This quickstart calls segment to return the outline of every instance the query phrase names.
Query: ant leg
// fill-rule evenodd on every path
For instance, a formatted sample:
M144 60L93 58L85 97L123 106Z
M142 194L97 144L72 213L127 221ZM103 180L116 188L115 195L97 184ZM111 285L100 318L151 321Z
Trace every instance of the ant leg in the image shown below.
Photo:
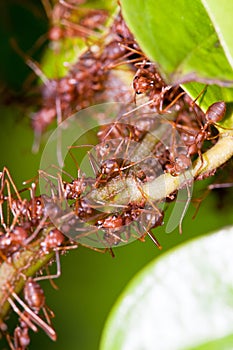
M24 245L26 245L35 239L38 234L43 227L48 217L47 215L43 217L39 224L36 228L32 235L27 238L24 243L26 244Z
M14 192L19 200L23 200L22 199L16 186L13 180L7 167L4 167L3 170L1 179L2 181L5 180L5 175L4 177L5 173L7 175L11 186L13 187L14 191ZM1 187L1 191L2 193L2 189ZM3 183L2 184L3 186Z
M160 249L161 251L162 247L159 242L155 237L151 230L147 231L146 232L148 236L149 236L152 241L158 248L159 249Z
M179 233L182 234L182 223L186 212L188 207L191 200L191 195L189 187L187 181L185 185L186 186L188 195L188 197L186 201L185 205L183 209L179 223Z
M23 201L22 200L18 190L10 174L9 170L5 167L4 167L2 172L0 173L1 175L1 179L0 200L0 210L1 224L6 230L9 224L10 218L9 207L13 215L18 217L19 213L15 212L13 209L13 204L11 190L11 185L17 198L21 203ZM5 200L7 200L7 224L5 223L3 205ZM7 194L6 198L4 195L4 191L6 185Z
M76 149L77 147L77 149L86 147L87 148L91 148L91 149L95 146L92 144L84 144L80 145L68 146L68 151L70 154L73 160L75 160L75 159L71 152L71 149Z
M45 332L50 338L51 339L55 341L57 337L55 332L54 329L45 322L34 312L29 308L27 304L22 301L15 292L12 292L11 294L16 300L24 309L29 316L30 316L32 321L38 326L45 331ZM35 327L36 330L32 329L36 332L37 332L37 328L34 324L33 327ZM28 324L27 321L29 320L22 320L26 321L24 322ZM22 314L20 311L20 318Z
M6 332L5 336L8 344L11 350L16 350L17 348L13 343L9 334L7 333Z
M162 113L167 113L167 112L181 97L187 93L183 91L184 92L182 92L177 96L176 97L167 107L164 108L166 109L162 109L162 107L160 104L159 112ZM172 88L172 86L167 86L169 87L165 87L163 93L163 97L164 95L164 94ZM161 100L162 102L162 99Z
M35 276L34 281L38 281L43 280L59 278L61 275L61 266L59 253L58 249L55 249L55 253L56 259L57 270L56 274L43 276L36 277Z
M203 197L198 198L193 200L193 202L197 202L197 207L196 205L195 211L192 217L193 221L195 219L197 215L201 205L202 201L205 200L208 195L210 191L208 188L207 189L202 196Z
M25 314L20 311L20 310L14 302L9 296L8 299L7 299L12 308L14 312L18 314L21 319L35 332L39 331L38 330L36 326L31 322L29 318L25 316ZM17 294L13 292L12 294L17 301L22 305L21 302L28 308L26 304L24 304L22 300L18 297ZM30 311L32 312L31 309ZM17 297L16 299L16 295ZM19 301L20 299L20 303Z
M208 87L208 85L207 83L204 87L193 101L192 100L191 107L192 107L194 106L196 102L199 98L201 96L202 96L202 100L203 99Z
M91 151L86 152L88 153L88 157L89 157L90 164L95 175L97 175L100 169L97 161L91 153ZM102 174L100 174L100 176L99 181L102 177Z

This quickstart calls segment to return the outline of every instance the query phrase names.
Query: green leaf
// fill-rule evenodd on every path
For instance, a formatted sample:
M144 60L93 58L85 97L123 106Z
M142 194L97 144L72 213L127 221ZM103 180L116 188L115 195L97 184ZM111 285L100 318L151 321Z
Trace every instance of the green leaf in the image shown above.
M170 0L165 1L161 0L136 0L133 2L129 0L122 0L122 10L125 19L140 45L150 59L158 63L160 71L168 83L177 83L190 81L194 80L206 83L226 85L232 85L233 81L233 70L225 54L214 27L207 13L200 0L187 1L181 0L174 1ZM233 28L233 22L229 30L232 34Z
M109 19L106 24L106 29L104 25L93 37L91 35L87 38L81 36L78 32L74 36L66 34L59 40L50 42L43 57L42 64L43 71L47 78L53 79L56 78L61 78L67 75L71 67L77 62L79 57L88 49L90 43L95 44L96 41L99 45L101 41L103 41L116 11L117 3L113 0L107 2L102 0L92 0L76 8L74 7L70 13L70 19L69 16L66 24L62 26L69 29L69 24L72 29L72 25L79 24L80 16L85 10L90 9L88 10L98 9L107 10L109 14ZM62 20L60 24L62 24Z
M63 39L60 43L55 43L55 45L51 44L47 49L45 53L42 61L42 65L43 71L47 78L51 79L64 77L68 72L71 66L76 63L78 58L82 53L86 46L83 40L79 38L68 38ZM53 46L57 46L56 48Z
M221 3L217 0L202 0L202 2L211 19L216 31L227 58L233 69L233 46L232 25L233 2L228 0L222 0Z
M200 97L197 102L199 104L203 111L206 111L210 105L217 101L233 102L233 88L224 88L217 85L208 85L206 91ZM191 82L187 84L182 84L182 88L190 95L193 100L195 100L199 94L203 91L206 86L207 85L195 82Z
M134 350L152 350L156 349L163 350L210 350L220 349L229 350L233 348L233 273L232 262L233 226L190 242L163 255L158 259L152 262L137 275L126 288L114 307L106 324L101 341L101 350L123 350L127 349Z

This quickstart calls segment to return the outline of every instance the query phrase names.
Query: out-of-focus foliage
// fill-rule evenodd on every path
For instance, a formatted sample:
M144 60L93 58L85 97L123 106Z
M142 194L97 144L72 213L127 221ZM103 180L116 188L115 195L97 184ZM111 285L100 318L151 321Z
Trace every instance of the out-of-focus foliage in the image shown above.
M233 228L228 228L217 232L212 235L197 239L169 252L152 262L135 277L119 299L109 319L105 330L101 349L113 350L136 349L142 348L149 350L156 348L165 350L176 349L188 350L193 349L231 349L233 345L232 306L232 279L233 271L231 265L231 250L233 235Z

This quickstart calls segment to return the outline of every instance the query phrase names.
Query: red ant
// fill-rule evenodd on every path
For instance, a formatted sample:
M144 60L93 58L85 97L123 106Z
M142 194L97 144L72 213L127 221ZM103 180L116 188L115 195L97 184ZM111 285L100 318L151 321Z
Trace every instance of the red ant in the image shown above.
M103 239L107 244L107 246L111 247L116 246L120 243L126 243L126 242L120 235L122 231L123 221L121 214L117 213L115 214L109 215L105 218L103 219L99 219L96 224L97 227L104 230L104 234Z
M225 114L226 110L226 106L225 102L221 101L220 102L216 102L211 105L207 110L205 114L205 125L201 126L200 130L194 130L186 127L182 125L176 124L176 128L181 132L181 136L184 142L188 148L188 153L190 156L198 153L199 156L203 163L202 153L201 151L202 145L205 140L211 139L210 127L215 125L222 120Z
M38 283L30 277L29 277L26 282L25 286L24 287L24 298L28 305L31 309L37 312L45 305L45 298L44 293L42 289Z
M8 231L0 236L0 249L3 254L7 257L11 255L15 252L19 250L21 248L26 246L26 239L28 238L28 234L27 230L26 230L20 226L16 226L10 231Z
M94 171L97 175L97 179L107 180L118 175L122 176L125 174L134 173L138 180L144 181L151 176L148 175L150 174L153 166L154 171L155 169L157 161L153 154L157 137L148 132L154 130L158 126L159 120L155 121L154 118L145 117L140 120L135 119L137 125L139 126L131 129L131 125L127 122L126 127L131 133L130 135L120 137L120 133L124 134L125 130L124 125L123 123L116 123L107 127L106 132L102 134L104 142L96 146L97 151L97 155L99 155L101 164L100 170ZM117 134L118 138L111 139L112 132ZM122 131L121 124L123 125L123 129ZM137 164L141 164L140 168Z
M104 85L107 78L107 72L103 71L102 65L100 57L100 53L97 53L90 49L82 54L79 58L79 60L69 71L65 77L58 79L48 79L41 70L36 62L29 58L15 45L16 49L19 54L42 80L44 84L41 89L42 93L43 106L39 111L35 113L32 119L32 126L35 132L35 141L33 150L37 152L41 135L50 123L57 117L57 123L59 124L73 112L89 106L94 100L96 93L104 90ZM62 165L61 152L58 152L59 163Z
M1 204L0 208L1 220L1 225L5 231L0 234L0 247L5 256L8 257L21 248L26 247L28 238L30 234L30 225L22 225L21 219L23 215L27 216L28 204L26 199L22 200L20 195L6 166L1 174L1 183L0 196ZM7 223L5 222L4 215L3 205L6 205L7 215ZM17 198L18 199L12 199L11 187L12 187ZM12 218L12 223L8 224L10 219ZM16 208L15 203L19 203ZM6 187L7 193L4 192ZM11 215L11 214L13 215L13 220Z
M51 275L47 276L37 277L33 279L32 277L27 278L27 280L25 284L23 292L24 292L24 299L29 307L33 311L37 314L39 314L40 310L42 310L46 319L46 320L49 325L51 324L49 315L48 314L47 310L49 311L50 315L50 316L54 317L54 315L52 311L46 306L45 301L45 297L44 292L40 285L36 282L39 280L44 279L49 279L57 277L58 276Z
M165 164L164 167L165 171L170 173L173 176L177 176L186 171L190 168L191 164L191 160L186 146L182 140L180 136L176 131L175 125L176 124L172 123L172 130L167 133L171 139L171 141L166 141L161 142L166 144L165 150L163 155L159 154L158 156L159 160L163 165L164 159L163 161L163 156L165 160Z
M127 169L124 159L120 159L117 158L113 159L108 159L102 162L101 167L100 165L100 170L96 175L96 181L94 186L99 188L99 184L108 182L109 180L119 175L122 176L123 172L122 171L126 169Z
M144 55L141 51L132 34L124 21L121 12L116 17L110 29L109 37L111 41L106 43L103 48L103 52L101 58L105 70L110 70L119 66L127 64L132 66L132 64L141 60Z
M136 125L130 124L126 122L124 123L117 122L113 123L107 124L101 127L100 131L98 131L97 135L100 141L103 142L110 140L124 138L128 138L137 142L141 138L141 134Z
M81 194L83 194L86 188L87 184L85 181L84 177L79 178L79 177L69 182L71 183L65 182L63 180L64 192L64 197L67 199L77 199L79 198Z
M223 118L226 112L226 106L225 102L221 101L220 102L216 102L211 105L207 110L205 116L206 122L196 137L196 141L197 151L198 153L198 145L206 139L208 139L210 133L209 129L211 125L215 125L220 122Z
M146 221L144 225L143 223L143 227L145 231L144 235L141 238L142 241L144 238L144 236L148 235L154 244L160 249L162 249L162 247L159 242L156 238L152 232L152 229L156 229L155 228L163 225L164 213L164 212L160 210L154 211L153 208L148 209L148 208L142 211L142 222Z
M154 99L154 95L157 95L161 93L161 89L165 87L166 85L157 71L154 66L154 65L149 62L144 61L140 64L142 65L137 71L135 74L133 81L133 87L135 91L136 94L149 93L150 99ZM145 68L148 64L150 66L146 68Z
M46 254L55 249L57 264L57 272L55 275L41 276L34 278L27 278L24 288L24 296L25 302L22 301L15 292L10 289L11 297L6 298L13 309L19 316L20 325L16 327L14 334L14 347L11 341L9 342L11 347L15 350L15 346L21 346L24 350L30 341L28 334L29 328L36 332L38 331L37 326L43 329L50 338L55 341L56 339L56 334L50 323L50 317L54 317L53 313L49 309L50 315L48 315L45 303L45 296L43 291L37 281L40 280L55 278L59 277L61 273L59 255L59 249L63 250L76 248L78 245L66 246L61 246L64 244L65 238L61 232L56 229L52 229L40 243L41 249L40 254ZM12 297L24 308L23 313L14 302ZM46 319L47 323L39 316L40 309L42 310Z
M29 228L33 228L39 224L42 219L44 215L44 202L42 196L36 196L36 184L32 183L30 188L26 188L21 191L29 190L31 199L30 200L22 199L19 194L18 195L16 191L17 199L12 199L10 193L8 197L10 208L12 213L15 218L15 221L17 221L23 226Z
M64 244L65 240L65 238L61 231L55 228L53 229L51 229L40 244L41 248L44 253L48 253L55 249L55 251L58 247L58 249ZM66 249L66 247L63 248Z
M100 219L96 222L96 226L104 231L103 240L107 245L111 247L119 245L121 243L125 244L129 242L130 237L135 238L133 232L136 230L138 236L137 237L140 241L145 235L149 234L148 235L160 250L161 246L151 231L151 229L156 227L162 225L163 219L163 213L159 211L159 216L151 213L148 209L141 208L134 205L130 205L125 209L123 209L121 213L115 213L107 216L107 217ZM140 227L141 221L145 221L146 218L146 224L143 223L142 227Z
M38 235L42 229L46 227L49 223L48 219L50 215L54 214L55 207L51 207L50 202L41 196L36 196L36 186L33 182L29 189L31 197L29 201L25 199L23 201L11 177L8 170L5 167L2 174L1 197L3 198L2 202L7 202L11 212L13 215L13 219L11 225L5 223L2 213L1 220L4 231L0 236L0 246L2 251L7 258L15 252L23 248L27 248L29 243L31 243ZM58 231L55 230L48 233L41 244L42 250L45 253L62 245L64 238ZM10 183L14 189L17 199L13 199L11 194ZM7 188L7 195L4 194L5 185Z
M37 315L37 313L30 308L26 303L21 300L15 292L10 289L11 295L23 308L24 312L20 311L20 310L11 297L8 297L8 301L12 308L19 316L23 321L25 326L22 328L27 328L27 327L31 328L34 332L37 332L38 328L37 330L36 324L38 326L45 331L45 332L51 339L55 341L56 339L56 333L53 328ZM39 295L36 296L37 304L42 306L43 300L44 302L43 296L41 293L39 297ZM31 303L34 304L34 300L31 300ZM18 334L21 332L17 332Z
M140 241L144 241L144 236L148 235L155 245L160 249L162 248L158 241L153 234L151 230L163 224L164 213L157 208L153 207L145 207L145 203L139 206L131 205L129 209L123 213L124 220L126 227L132 223L133 223L132 230L136 230L138 237L137 237Z
M167 172L168 172L173 176L177 176L179 175L190 168L191 164L191 160L189 156L185 154L179 154L181 155L177 155L174 157L169 157L169 162L165 164L165 168Z
M52 26L48 34L48 38L53 41L57 41L69 37L78 37L85 38L92 37L97 35L99 30L103 29L103 25L104 25L108 17L108 13L106 10L98 9L93 10L85 7L79 6L86 1L81 0L73 2L72 1L66 2L68 1L61 0L52 7L48 0L43 0L43 4L48 18L50 18Z
M16 327L14 331L14 343L12 347L12 350L18 350L18 349L22 350L26 350L30 343L30 337L28 333L29 331L29 327L25 321L21 318L19 320L19 326ZM9 343L10 347L11 345L11 343Z

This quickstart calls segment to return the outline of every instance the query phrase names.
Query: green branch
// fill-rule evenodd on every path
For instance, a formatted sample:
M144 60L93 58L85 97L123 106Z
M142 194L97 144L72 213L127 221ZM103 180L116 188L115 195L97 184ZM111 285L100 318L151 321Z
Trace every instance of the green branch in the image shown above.
M198 158L193 164L193 168L178 176L173 176L169 173L164 173L151 182L143 184L140 188L136 180L133 176L129 177L124 180L116 178L110 181L102 188L94 190L89 194L90 198L97 202L104 203L111 201L118 205L123 205L132 202L138 202L144 198L147 198L152 201L161 201L175 191L187 185L189 181L194 179L199 176L210 172L219 167L229 160L233 155L233 131L230 130L220 134L218 142L210 149L202 155L202 159Z
M5 260L0 266L0 320L3 320L6 316L10 308L10 303L9 305L8 299L11 295L13 290L17 294L19 294L25 284L25 280L24 276L33 276L38 271L48 264L48 262L54 257L54 252L50 252L49 254L42 253L40 244L42 240L41 239L27 246L27 249L24 250L15 254L9 259ZM43 234L43 239L46 234L47 230Z

